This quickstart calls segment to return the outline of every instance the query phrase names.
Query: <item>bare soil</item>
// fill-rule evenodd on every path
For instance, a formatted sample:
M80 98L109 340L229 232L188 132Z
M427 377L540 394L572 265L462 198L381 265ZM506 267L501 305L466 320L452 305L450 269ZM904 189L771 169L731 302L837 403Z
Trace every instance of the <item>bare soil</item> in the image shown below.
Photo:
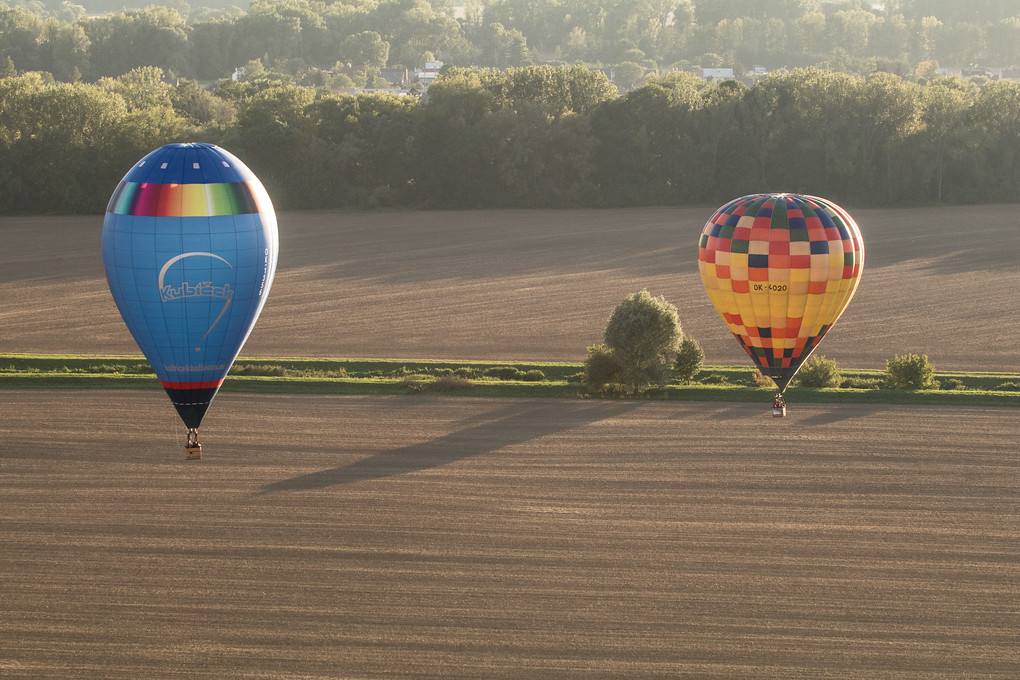
M244 349L243 356L313 356L426 359L582 361L587 345L600 341L608 316L623 297L644 288L677 304L684 330L703 344L708 364L751 364L710 305L697 273L696 240L712 208L623 210L348 213L287 213L280 215L281 255L277 277L261 318ZM1020 240L1017 236L1017 205L854 211L866 245L865 275L855 298L818 351L848 368L882 368L896 353L925 353L940 370L1020 371L1020 337L1015 320L1020 306ZM0 252L0 351L134 354L138 352L108 293L100 255L101 217L0 218L5 247Z
M1016 678L1019 660L1016 410L806 405L779 421L760 405L407 397L351 397L220 395L205 424L203 461L184 461L182 427L159 392L0 391L4 446L0 515L0 676L15 678L682 678Z

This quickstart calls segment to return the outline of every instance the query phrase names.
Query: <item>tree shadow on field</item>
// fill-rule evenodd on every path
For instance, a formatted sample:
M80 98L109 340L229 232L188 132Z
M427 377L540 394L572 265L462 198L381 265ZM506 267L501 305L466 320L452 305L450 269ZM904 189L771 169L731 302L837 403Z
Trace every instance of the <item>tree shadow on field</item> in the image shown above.
M503 448L620 415L638 407L638 402L623 403L586 402L549 404L528 402L520 404L513 404L466 419L461 429L435 439L381 452L348 465L319 471L271 483L261 489L260 494L290 491L303 491L390 477L436 468L464 459L493 452Z
M763 414L767 414L771 415L771 402L770 397L763 397L761 403L755 402L737 402L719 406L709 414L707 414L703 417L716 421L725 421L734 420L745 421L749 419Z

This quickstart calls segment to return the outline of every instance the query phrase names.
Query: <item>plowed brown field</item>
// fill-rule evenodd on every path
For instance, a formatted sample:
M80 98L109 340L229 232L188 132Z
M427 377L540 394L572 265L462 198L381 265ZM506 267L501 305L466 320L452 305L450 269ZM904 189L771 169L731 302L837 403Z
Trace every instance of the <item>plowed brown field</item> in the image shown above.
M203 426L204 460L183 461L183 427L161 392L0 391L0 678L385 678L1014 678L1020 676L1020 523L1017 518L1020 419L1016 410L796 404L787 419L772 419L760 405L452 398L219 395ZM244 353L251 355L580 360L620 298L643 287L672 300L713 364L746 362L701 293L692 244L709 210L282 215L281 269L264 314ZM880 368L894 352L925 351L941 369L1016 371L1020 242L1011 206L856 213L869 251L864 284L821 350L842 365ZM102 280L98 219L0 219L0 351L136 353Z
M281 250L279 270L266 307L243 352L249 356L310 356L582 361L588 344L599 341L611 311L624 296L644 288L677 304L684 329L704 346L708 364L745 364L749 360L710 305L697 272L697 238L712 209L638 209L634 210L518 211L281 214ZM858 293L819 351L846 367L881 368L895 353L924 352L942 370L1020 371L1020 340L1016 320L1020 304L1020 243L1016 206L854 211L866 245L865 273ZM138 353L106 288L100 252L101 217L77 218L8 218L0 220L4 243L0 257L0 351L67 353Z

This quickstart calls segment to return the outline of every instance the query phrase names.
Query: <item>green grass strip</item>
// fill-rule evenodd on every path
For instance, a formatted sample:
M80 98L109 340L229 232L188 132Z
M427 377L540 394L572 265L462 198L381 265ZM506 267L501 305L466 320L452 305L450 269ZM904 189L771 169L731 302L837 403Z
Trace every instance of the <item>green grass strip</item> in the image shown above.
M416 392L487 397L531 398L590 398L580 380L583 364L562 362L496 362L433 360L292 358L239 357L221 391L263 394L388 395ZM0 389L162 389L143 356L93 355L43 355L0 353ZM936 377L945 385L952 382L961 389L911 390L792 387L787 393L788 403L853 403L1020 407L1020 391L995 388L1012 383L1020 385L1020 374L981 372L937 372ZM757 386L752 379L753 368L745 366L705 366L691 384L649 390L640 398L655 400L749 402L769 402L775 389ZM886 373L881 369L839 369L844 378L881 382Z

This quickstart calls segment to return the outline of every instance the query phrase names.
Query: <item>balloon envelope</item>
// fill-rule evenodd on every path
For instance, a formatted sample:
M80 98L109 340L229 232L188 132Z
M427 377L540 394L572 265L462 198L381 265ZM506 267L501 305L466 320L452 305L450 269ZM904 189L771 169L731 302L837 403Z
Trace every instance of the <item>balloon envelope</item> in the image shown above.
M720 208L707 222L699 239L699 269L705 289L718 313L764 375L771 377L783 392L791 379L845 309L859 283L864 263L864 248L858 226L845 210L822 198L792 194L759 194L741 197Z
M278 257L278 229L272 203L262 184L244 164L228 152L211 144L170 144L153 151L136 164L122 180L108 203L102 234L103 261L111 293L131 333L169 395L187 428L197 428L262 310L274 276Z

